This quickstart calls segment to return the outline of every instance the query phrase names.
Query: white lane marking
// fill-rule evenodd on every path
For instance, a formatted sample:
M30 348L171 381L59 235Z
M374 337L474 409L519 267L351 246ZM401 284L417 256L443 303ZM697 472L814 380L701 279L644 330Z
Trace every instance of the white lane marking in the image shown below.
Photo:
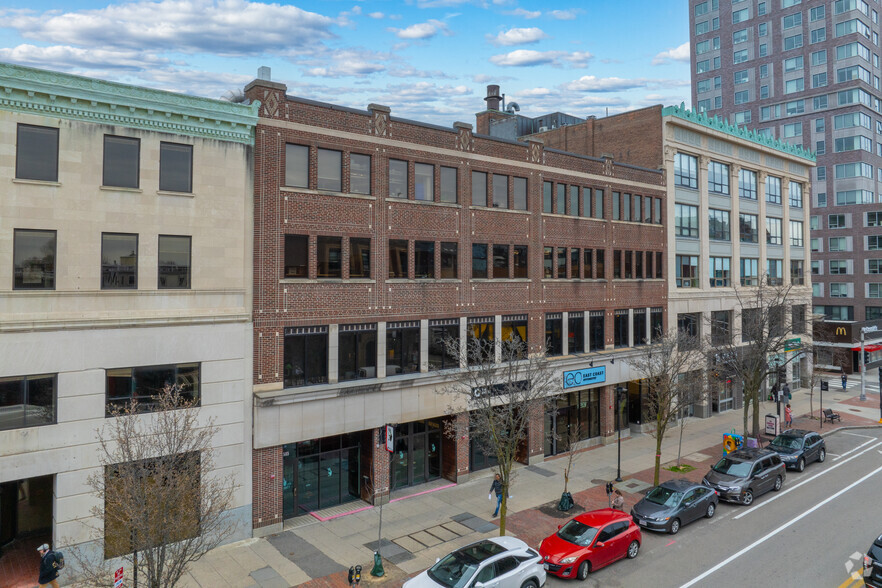
M790 487L786 490L779 492L773 497L733 517L737 520L766 505L771 503L803 485L820 477L830 472L854 459L863 455L882 445L882 440L879 443L836 464Z
M845 452L834 459L833 461L836 461L841 458L851 453L860 449L866 445L873 442L873 441L878 439L874 437L869 440L864 442L860 445L853 449Z
M679 588L687 588L696 584L709 576L726 565L737 559L754 548L760 545L804 518L828 503L836 499L846 492L882 471L882 465L880 467L866 475L817 504L741 550L683 585Z
M866 436L868 435L862 435L854 433L848 432L844 432L841 434L847 435L872 439L874 439L877 437Z
M829 457L831 457L838 458L842 456L838 454L833 454L828 452L826 455Z

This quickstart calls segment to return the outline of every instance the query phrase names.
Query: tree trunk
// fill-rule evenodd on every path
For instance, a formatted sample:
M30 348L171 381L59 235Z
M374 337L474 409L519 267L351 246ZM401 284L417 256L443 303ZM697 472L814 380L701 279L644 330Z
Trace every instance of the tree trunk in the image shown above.
M760 423L760 414L759 406L760 400L758 390L752 399L753 401L752 428L753 432L752 437L759 439Z
M748 413L751 400L745 389L742 390L743 396L743 435L747 437L748 427Z
M656 486L659 484L659 478L661 458L661 449L665 428L657 428L656 433L656 452L655 459L654 480L653 485Z
M682 444L683 436L685 425L685 418L681 417L679 425L679 438L678 447L677 464L678 468L681 464L681 460Z

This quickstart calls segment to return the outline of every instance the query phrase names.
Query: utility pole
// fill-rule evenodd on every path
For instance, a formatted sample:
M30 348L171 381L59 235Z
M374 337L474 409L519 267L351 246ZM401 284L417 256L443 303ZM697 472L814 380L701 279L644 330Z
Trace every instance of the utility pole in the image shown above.
M622 482L621 471L621 427L622 423L620 423L621 403L624 393L626 389L622 386L618 386L615 388L616 404L616 423L618 434L618 448L617 473L616 482Z
M876 332L879 328L875 326L863 327L861 329L861 342L859 363L861 375L861 387L859 400L866 401L865 384L865 334L871 332ZM880 395L882 395L882 390L880 390Z

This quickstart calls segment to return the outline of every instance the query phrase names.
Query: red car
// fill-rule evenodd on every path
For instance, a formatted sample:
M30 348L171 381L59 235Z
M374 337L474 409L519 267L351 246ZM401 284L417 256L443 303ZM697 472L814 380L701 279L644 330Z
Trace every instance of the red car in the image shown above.
M560 527L558 531L542 541L539 550L548 573L564 578L576 577L580 580L585 580L590 572L603 567L625 557L632 558L637 556L642 539L641 530L625 512L613 509L600 509L579 515Z

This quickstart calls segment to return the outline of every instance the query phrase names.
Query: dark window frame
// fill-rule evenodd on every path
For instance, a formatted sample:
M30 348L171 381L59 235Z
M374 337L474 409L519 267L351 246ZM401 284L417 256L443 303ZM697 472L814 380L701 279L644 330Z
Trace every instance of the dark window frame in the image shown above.
M193 193L193 155L194 149L192 144L187 144L171 142L160 142L160 157L159 190L164 192ZM169 170L167 166L171 166L172 162L166 160L166 164L163 163L164 159L162 154L175 152L187 154L187 164L188 168L186 189L175 189L181 187L183 187L176 184L172 186L168 183L173 181L166 175L170 172L167 171L164 178L163 169Z
M59 179L59 137L60 133L58 128L39 125L33 125L18 122L16 132L16 165L15 178L25 180L50 182L57 183ZM22 150L23 143L22 134L22 129L39 129L41 133L46 133L46 131L53 131L54 137L54 169L52 173L46 174L41 177L32 177L42 174L26 173L22 168L22 162L27 157L23 157ZM37 147L46 147L41 144Z
M58 389L57 382L57 374L35 374L23 376L8 376L0 377L0 399L3 409L3 417L0 421L0 431L28 428L56 424L57 420ZM47 415L45 405L34 405L30 403L32 398L30 382L44 381L51 380L51 404L48 408L52 413ZM22 405L20 420L10 418L11 413L8 408L17 405ZM20 400L20 402L8 405L10 389L17 387L19 396L16 400ZM38 421L37 417L27 418L34 412L27 407L38 406L37 414L42 413L43 419ZM28 421L34 420L33 425Z
M140 189L140 138L104 134L103 149L102 186L106 187ZM116 159L123 159L127 154L125 148L121 148L122 145L135 145L135 158L133 164L134 169L126 169L127 175L134 174L127 179L134 181L127 183L123 182L115 183L112 177L108 182L108 170L120 165L120 161L113 161ZM118 143L115 147L108 149L108 139L111 144Z
M15 228L13 231L13 290L56 290L57 268L57 231L53 230L31 229L23 229ZM45 238L51 236L47 242L52 244L51 268L47 269L48 264L41 263L40 283L46 285L34 286L25 286L24 278L25 274L24 268L20 267L27 259L18 260L18 255L20 251L20 246L18 245L19 235L24 233L37 234L44 234ZM21 271L21 280L18 279L19 268ZM48 279L47 274L52 274Z
M139 235L136 233L101 232L101 268L100 289L105 290L117 290L138 289L138 269ZM105 249L106 245L105 241L105 237L134 237L134 256L135 260L133 268L134 279L134 283L130 285L125 284L114 286L106 284L105 276ZM116 267L123 268L120 262Z
M112 416L110 412L112 406L130 404L132 400L137 399L142 412L153 412L153 403L149 401L161 392L162 388L158 385L151 388L151 384L160 384L157 379L166 375L170 372L175 385L181 385L180 396L185 400L195 402L195 406L201 406L201 362L188 362L188 363L110 368L105 368L105 413L107 417ZM111 385L111 378L129 378L128 393L111 395L111 389L118 390L117 385ZM194 370L196 375L195 381L186 379ZM139 377L145 380L143 384L138 381ZM170 380L166 379L162 385L168 384ZM129 375L123 375L124 371L129 371ZM181 384L181 380L185 380L186 384Z
M158 265L157 285L158 289L191 289L192 285L193 273L192 236L184 235L159 234L157 240L158 247L157 249L158 253L157 257ZM179 286L169 286L163 284L163 279L161 270L162 266L159 257L162 247L162 242L163 238L180 239L186 239L188 244L187 257L187 266L186 283L182 283L179 278Z

